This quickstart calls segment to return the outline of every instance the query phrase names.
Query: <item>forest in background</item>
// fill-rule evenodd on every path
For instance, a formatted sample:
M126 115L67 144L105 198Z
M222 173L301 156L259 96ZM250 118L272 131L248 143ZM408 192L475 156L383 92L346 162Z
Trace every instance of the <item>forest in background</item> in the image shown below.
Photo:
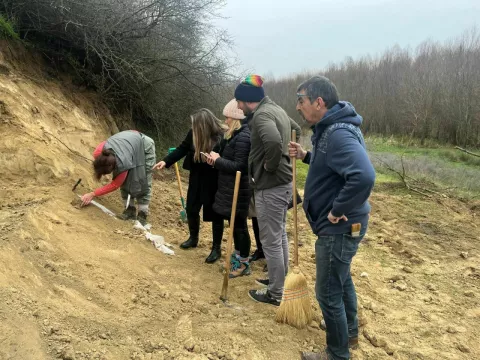
M348 58L341 63L330 65L323 71L293 75L289 77L267 81L267 93L295 119L300 123L304 122L295 111L297 85L314 74L325 75L335 83L340 93L341 99L351 102L364 119L362 130L367 134L420 139L422 145L428 140L433 140L438 143L451 144L466 147L480 147L480 33L475 27L468 30L458 37L444 43L428 40L419 45L414 51L395 46L387 50L378 57L366 56L356 59Z

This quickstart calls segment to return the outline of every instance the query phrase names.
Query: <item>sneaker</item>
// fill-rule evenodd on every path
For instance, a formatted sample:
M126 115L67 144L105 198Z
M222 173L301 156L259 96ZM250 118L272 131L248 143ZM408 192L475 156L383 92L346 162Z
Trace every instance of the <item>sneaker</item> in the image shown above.
M269 279L256 279L255 282L260 285L263 286L264 286L268 287L269 283Z
M238 257L237 257L235 253L232 253L231 256L230 261L231 265L231 269L233 270L237 270L240 266L240 261Z
M280 300L273 299L270 294L267 288L263 288L265 289L255 290L249 290L248 294L251 299L257 302L265 303L268 304L276 306L280 306Z
M232 269L232 270L229 275L229 278L235 278L241 276L246 276L251 274L249 263L244 263L240 262L239 266L235 269ZM242 267L242 265L245 265L245 267Z

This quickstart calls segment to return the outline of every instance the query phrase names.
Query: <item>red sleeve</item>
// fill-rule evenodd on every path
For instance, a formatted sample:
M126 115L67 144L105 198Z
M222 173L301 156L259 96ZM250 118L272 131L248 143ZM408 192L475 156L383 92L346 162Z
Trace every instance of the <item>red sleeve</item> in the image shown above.
M104 141L100 143L96 148L93 153L93 156L95 160L102 152L104 147L104 146L106 142L107 141Z
M102 187L95 190L94 192L95 196L101 196L107 194L116 190L123 184L128 174L128 170L124 172L120 173L116 178L112 180L112 182Z

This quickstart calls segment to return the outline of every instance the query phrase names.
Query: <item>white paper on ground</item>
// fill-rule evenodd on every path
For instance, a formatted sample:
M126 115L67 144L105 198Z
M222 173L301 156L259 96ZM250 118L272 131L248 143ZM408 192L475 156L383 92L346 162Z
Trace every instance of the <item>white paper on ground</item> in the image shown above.
M144 231L146 236L147 240L151 241L155 248L164 253L168 255L174 255L174 251L168 248L167 246L172 246L171 244L165 243L164 237L159 235L155 235L149 232L148 230L150 230L152 226L148 224L144 226L137 220L134 224L134 228Z

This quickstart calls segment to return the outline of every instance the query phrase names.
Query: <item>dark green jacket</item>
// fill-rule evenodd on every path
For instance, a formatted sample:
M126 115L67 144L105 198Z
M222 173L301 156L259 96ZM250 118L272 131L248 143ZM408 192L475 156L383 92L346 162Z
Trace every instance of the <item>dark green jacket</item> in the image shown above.
M255 190L262 190L271 188L292 182L292 167L290 163L288 148L288 144L291 138L291 132L294 128L300 138L300 127L289 117L285 111L268 97L265 97L259 104L252 114L248 116L248 123L251 133L251 148L249 156L249 177L251 186Z

